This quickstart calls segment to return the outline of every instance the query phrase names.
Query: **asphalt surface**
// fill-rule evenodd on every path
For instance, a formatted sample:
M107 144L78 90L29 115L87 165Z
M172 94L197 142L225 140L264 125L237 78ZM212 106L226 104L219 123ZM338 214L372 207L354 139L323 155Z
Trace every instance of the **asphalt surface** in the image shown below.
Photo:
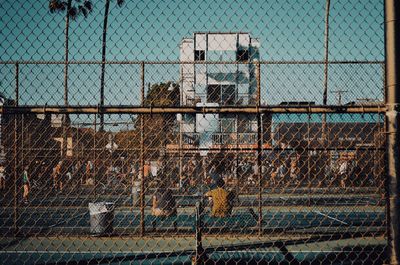
M67 264L71 261L95 262L93 264L130 264L189 263L195 248L195 204L203 196L183 195L176 196L178 207L178 215L162 219L152 216L150 210L150 196L146 196L145 214L143 219L146 233L144 238L140 236L141 215L139 207L132 207L132 198L123 194L110 196L101 195L91 196L80 196L60 195L52 197L36 197L27 205L18 204L18 218L17 223L20 233L18 237L14 237L14 209L11 204L6 203L6 207L0 207L0 249L0 264L23 264L44 263ZM210 217L208 206L202 215L204 239L215 238L217 246L236 244L285 240L300 237L331 235L340 235L329 237L318 247L311 247L307 241L290 250L296 260L323 263L324 258L329 257L333 260L357 260L362 255L373 263L383 260L385 242L385 209L378 194L349 194L263 194L261 226L259 223L257 195L241 195L238 200L231 216L224 218ZM242 261L287 262L287 258L278 248L255 248L250 247L232 251L227 250L221 251L211 250L209 257L215 260ZM95 201L110 201L115 203L113 223L114 231L109 237L92 237L88 204ZM254 238L261 227L262 237ZM343 240L345 235L350 235L350 239ZM237 240L230 243L229 238ZM342 245L337 247L341 239ZM352 237L355 241L349 242Z

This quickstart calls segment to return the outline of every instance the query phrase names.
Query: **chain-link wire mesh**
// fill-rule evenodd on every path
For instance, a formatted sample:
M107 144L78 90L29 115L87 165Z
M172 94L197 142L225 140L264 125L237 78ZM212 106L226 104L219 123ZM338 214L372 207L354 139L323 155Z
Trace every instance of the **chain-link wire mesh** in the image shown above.
M0 263L5 264L122 264L133 263L332 264L385 263L388 236L386 207L385 108L383 1L269 1L98 1L76 0L22 1L0 2L1 39L0 62L1 88L0 195Z

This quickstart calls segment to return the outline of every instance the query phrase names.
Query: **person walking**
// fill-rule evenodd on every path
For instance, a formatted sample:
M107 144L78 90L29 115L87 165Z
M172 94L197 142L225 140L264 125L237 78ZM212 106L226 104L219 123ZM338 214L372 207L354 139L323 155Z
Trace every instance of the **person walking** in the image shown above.
M27 165L24 169L22 176L23 190L23 200L24 204L28 204L29 203L28 198L30 190L30 180L28 172L28 167Z

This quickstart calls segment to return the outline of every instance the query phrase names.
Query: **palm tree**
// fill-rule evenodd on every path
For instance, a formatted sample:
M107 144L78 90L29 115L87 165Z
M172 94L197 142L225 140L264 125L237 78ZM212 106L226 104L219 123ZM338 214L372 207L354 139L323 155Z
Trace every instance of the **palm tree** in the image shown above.
M93 8L93 5L90 0L84 0L86 1L78 0L74 0L74 5L72 0L63 1L65 0L49 0L49 9L51 13L65 13L65 22L66 20L65 29L65 56L64 79L64 105L67 106L69 105L68 100L68 72L69 50L69 32L70 18L74 20L81 14L86 18ZM63 139L62 154L66 156L67 142L67 132L66 126L69 122L67 121L69 120L68 115L63 115Z
M102 107L104 104L104 86L105 70L106 50L106 40L107 32L108 18L109 12L110 0L105 0L105 10L103 23L103 27L102 48L102 62L101 73L100 94L100 106ZM100 126L99 131L103 131L104 129L104 116L102 113L100 116ZM125 0L116 0L117 5L120 7L124 4Z
M49 9L51 13L57 13L55 12L61 13L66 12L65 38L65 58L64 81L64 103L67 107L68 103L68 74L69 40L69 30L70 18L74 20L80 15L83 14L86 18L93 8L92 2L87 0L83 2L80 0L75 0L75 5L72 4L72 0L63 1L61 0L49 0Z

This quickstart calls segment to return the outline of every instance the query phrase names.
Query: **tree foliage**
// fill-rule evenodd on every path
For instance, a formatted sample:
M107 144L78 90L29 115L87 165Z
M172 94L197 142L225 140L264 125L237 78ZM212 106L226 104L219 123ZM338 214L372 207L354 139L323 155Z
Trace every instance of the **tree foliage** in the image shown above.
M159 107L172 106L179 106L179 85L172 82L166 82L168 83L164 83L156 84L152 85L150 89L147 93L147 95L144 101L144 105L147 106L155 106Z
M145 158L158 157L161 150L166 148L166 145L174 141L177 135L174 131L176 131L176 119L175 114L154 114L150 115L146 114L147 115L138 115L138 117L135 121L135 127L132 131L121 132L116 135L116 143L122 148L130 148L139 149L140 147L141 118L143 118L144 148ZM179 106L180 102L180 93L178 84L171 82L167 82L165 83L155 84L151 86L144 101L144 106L162 107L173 106Z
M87 0L84 1L80 0L73 0L75 1L70 0L71 2L71 6L69 10L68 9L68 14L70 18L75 19L80 15L82 15L86 18L88 15L93 9L93 5L91 1ZM61 12L65 12L68 8L68 0L67 1L59 0L50 0L49 3L49 9L51 13Z

